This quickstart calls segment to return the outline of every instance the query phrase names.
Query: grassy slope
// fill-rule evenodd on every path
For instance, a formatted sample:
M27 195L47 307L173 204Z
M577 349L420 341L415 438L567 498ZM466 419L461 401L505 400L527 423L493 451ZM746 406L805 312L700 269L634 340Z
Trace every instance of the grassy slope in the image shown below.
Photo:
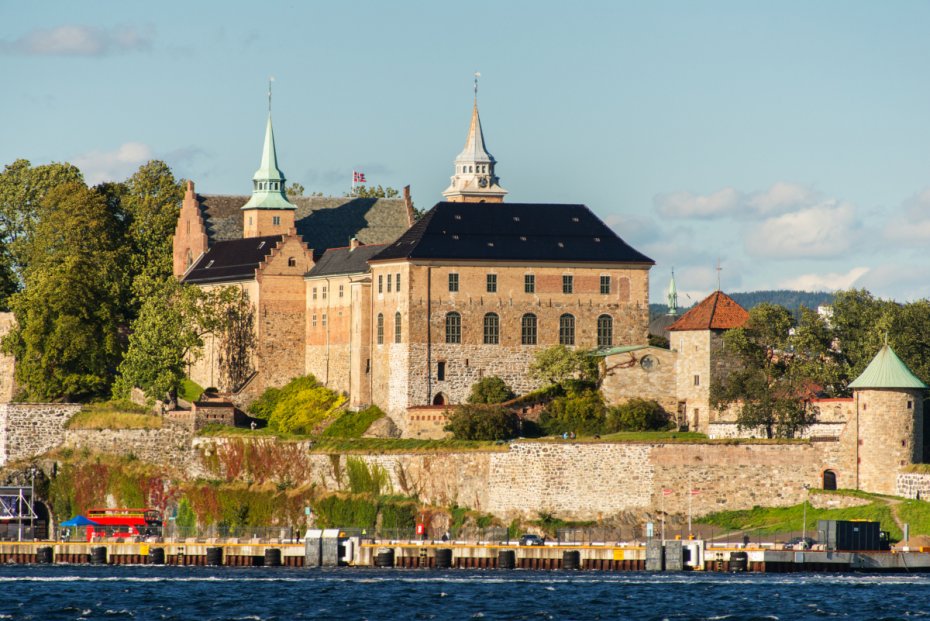
M112 401L108 402L88 404L68 421L67 425L68 429L156 429L162 427L162 418L151 414L148 408L125 401Z

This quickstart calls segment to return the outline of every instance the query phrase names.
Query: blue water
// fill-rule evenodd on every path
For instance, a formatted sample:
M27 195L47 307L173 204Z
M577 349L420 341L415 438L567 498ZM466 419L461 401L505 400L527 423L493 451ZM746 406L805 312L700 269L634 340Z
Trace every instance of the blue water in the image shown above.
M809 574L778 575L674 574L452 570L444 571L338 569L243 568L39 566L0 566L0 620L244 620L335 619L344 620L407 619L413 620L482 619L532 620L561 619L709 620L740 619L905 619L930 617L930 575L843 575Z

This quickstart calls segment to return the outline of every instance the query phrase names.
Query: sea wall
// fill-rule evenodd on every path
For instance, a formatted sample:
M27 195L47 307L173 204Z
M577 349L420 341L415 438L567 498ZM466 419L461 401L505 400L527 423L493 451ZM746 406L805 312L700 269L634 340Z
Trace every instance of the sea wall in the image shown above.
M11 461L30 458L48 451L60 445L65 435L65 423L83 407L79 404L0 403L0 467Z
M417 453L337 455L315 453L309 443L288 443L288 475L333 491L347 488L346 462L351 457L382 468L389 475L393 492L416 496L425 502L439 504L457 503L507 519L515 517L534 518L545 512L567 519L596 520L624 512L639 512L663 509L671 513L693 512L696 516L715 511L801 503L805 497L805 485L820 487L823 463L836 463L838 442L741 444L514 442L506 450ZM192 445L198 456L193 476L212 478L227 476L224 463L242 469L242 439L195 438ZM235 476L255 480L255 473L240 469ZM274 452L273 440L259 440Z
M98 429L82 429L66 430L62 440L62 447L78 450L87 449L93 451L125 456L133 456L141 460L164 465L170 465L187 471L195 467L195 454L191 449L192 432L179 426L167 425L160 429L128 429L120 430Z

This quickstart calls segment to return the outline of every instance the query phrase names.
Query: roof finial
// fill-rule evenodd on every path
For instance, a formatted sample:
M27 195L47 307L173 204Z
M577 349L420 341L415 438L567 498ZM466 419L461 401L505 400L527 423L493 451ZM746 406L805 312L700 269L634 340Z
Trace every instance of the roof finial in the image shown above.
M268 111L270 115L272 108L272 84L275 80L274 76L270 76L268 83Z
M674 276L674 268L671 269L671 277L667 293L667 299L668 309L667 314L671 316L676 316L678 313L678 300L677 289Z
M474 75L474 96L476 102L477 100L478 84L478 80L481 76L480 72L475 72Z
M717 273L717 291L719 292L721 289L721 272L722 270L720 258L718 256L717 264L715 268Z

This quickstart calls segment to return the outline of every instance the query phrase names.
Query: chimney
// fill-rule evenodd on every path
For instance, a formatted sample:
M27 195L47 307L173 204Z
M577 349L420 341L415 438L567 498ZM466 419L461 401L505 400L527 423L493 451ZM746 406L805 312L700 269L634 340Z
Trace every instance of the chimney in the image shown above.
M415 214L411 197L410 190L410 185L406 185L403 189L403 198L406 209L408 223L408 227L412 226L415 222Z
M355 250L356 249L361 245L357 237L352 237L349 242L349 246L350 252Z
M194 182L190 180L188 180L186 184L186 197L189 196L193 197L194 193Z

